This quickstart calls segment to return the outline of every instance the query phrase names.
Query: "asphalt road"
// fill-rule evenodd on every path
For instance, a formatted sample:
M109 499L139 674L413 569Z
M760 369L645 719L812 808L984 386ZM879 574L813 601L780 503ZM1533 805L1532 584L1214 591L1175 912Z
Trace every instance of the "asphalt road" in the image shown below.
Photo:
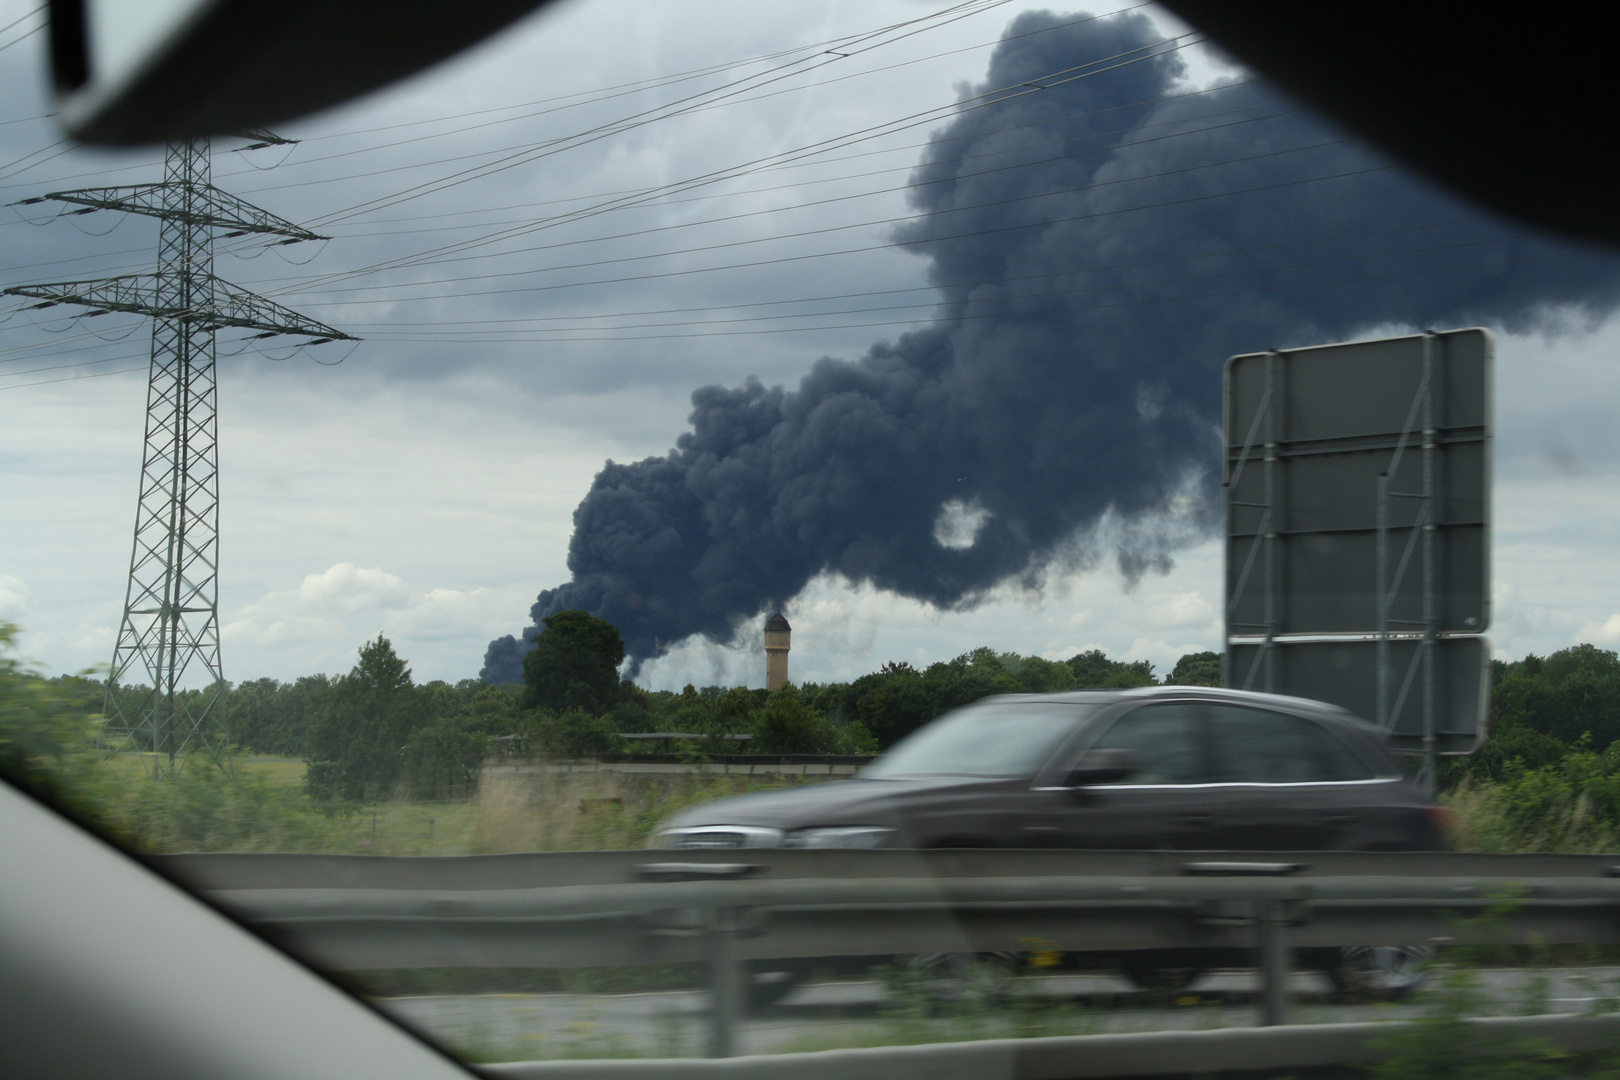
M779 1002L745 1017L736 1035L737 1053L766 1053L984 1038L1252 1026L1256 1019L1258 980L1251 971L1211 972L1174 997L1139 992L1122 979L1104 974L1064 974L1014 979L1001 1003L940 1005L874 981L823 982L800 986ZM388 1012L476 1061L592 1057L701 1056L707 1027L707 994L692 990L622 994L506 994L387 998L377 1002ZM1594 1011L1620 995L1620 968L1489 969L1471 973L1480 992L1479 1016ZM1336 994L1325 976L1304 972L1293 975L1292 1022L1321 1023L1411 1018L1431 1007L1444 976L1433 976L1425 989L1398 1003L1353 1003Z

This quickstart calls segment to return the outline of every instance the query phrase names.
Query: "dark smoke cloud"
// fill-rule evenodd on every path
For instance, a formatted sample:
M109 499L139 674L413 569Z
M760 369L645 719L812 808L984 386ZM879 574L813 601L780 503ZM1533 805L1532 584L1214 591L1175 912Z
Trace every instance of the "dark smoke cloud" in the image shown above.
M706 386L694 392L691 428L665 457L604 467L575 514L567 584L540 593L532 618L578 607L615 622L635 659L652 658L693 633L730 641L739 622L785 603L824 570L944 607L964 607L1008 579L1033 580L1056 560L1074 557L1076 537L1104 519L1138 523L1174 510L1197 525L1212 523L1221 362L1232 353L1344 338L1378 325L1531 327L1555 305L1577 305L1595 316L1612 308L1620 291L1620 260L1585 254L1492 219L1407 175L1257 83L1177 98L1184 64L1172 53L961 114L936 135L911 181L916 218L894 238L928 259L946 322L875 345L859 360L821 359L795 388ZM1139 14L1031 34L1069 18L1034 12L1017 18L993 56L984 88L1012 86L1148 45L1158 34ZM945 547L935 537L942 506L956 501L987 514L971 547ZM535 628L491 642L482 674L495 682L517 678ZM1116 554L1128 574L1165 564L1166 550L1150 538L1122 541Z

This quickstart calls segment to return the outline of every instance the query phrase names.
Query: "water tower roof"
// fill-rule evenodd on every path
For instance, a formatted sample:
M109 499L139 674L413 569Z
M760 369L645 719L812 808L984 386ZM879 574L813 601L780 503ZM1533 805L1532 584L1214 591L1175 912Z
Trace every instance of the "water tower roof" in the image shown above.
M783 615L779 611L772 614L766 623L764 629L768 632L772 632L791 631L790 625Z

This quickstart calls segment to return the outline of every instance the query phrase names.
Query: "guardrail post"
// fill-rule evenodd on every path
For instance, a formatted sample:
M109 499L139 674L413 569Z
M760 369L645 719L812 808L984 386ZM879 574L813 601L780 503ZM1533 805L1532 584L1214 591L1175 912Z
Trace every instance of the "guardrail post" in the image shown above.
M1262 979L1262 1005L1258 1026L1271 1026L1287 1024L1290 966L1285 931L1288 921L1287 901L1272 899L1256 901L1256 928L1260 953L1260 971Z
M743 920L743 910L735 908L716 908L711 913L711 920L703 941L708 973L711 1009L708 1057L729 1057L735 1053L735 1028L744 1011L745 973L739 954L738 942Z

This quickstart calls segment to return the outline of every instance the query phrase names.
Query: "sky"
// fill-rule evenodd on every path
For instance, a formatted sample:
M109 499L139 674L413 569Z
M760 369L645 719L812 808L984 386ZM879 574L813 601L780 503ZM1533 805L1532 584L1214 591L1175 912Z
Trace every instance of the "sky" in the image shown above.
M1479 322L1497 329L1492 641L1499 657L1620 641L1620 583L1610 566L1620 517L1613 267L1446 200L1211 54L1157 8L1042 9L1008 2L779 4L566 2L410 82L277 130L298 145L249 151L237 140L215 141L214 183L331 241L278 248L221 240L219 276L364 339L293 351L221 339L222 618L225 673L234 680L347 670L363 640L385 633L422 679L477 676L492 640L524 631L538 594L607 606L662 588L683 601L655 620L623 607L645 686L764 682L758 616L780 604L794 624L793 676L801 680L851 679L894 659L926 664L983 645L1060 659L1091 647L1167 670L1183 652L1221 647L1221 548L1209 518L1220 363L1232 352ZM141 441L147 327L123 316L85 320L0 307L0 617L23 627L22 651L48 672L78 671L109 660L124 593ZM157 180L162 153L71 148L51 124L32 0L4 0L0 52L0 203L65 189ZM78 280L149 269L157 231L149 221L103 213L68 218L39 203L0 216L0 284ZM1014 280L1069 281L1086 267L1175 263L1123 313L1095 310L1083 289L1011 289ZM896 418L892 441L799 421L850 400ZM614 553L607 539L661 535L706 536L666 562ZM1187 180L1268 186L1219 212L1188 202ZM1243 289L1166 297L1164 281L1212 278L1214 259ZM701 485L707 454L746 467L740 495ZM664 521L653 512L666 481L699 500ZM1310 246L1405 229L1378 251ZM1113 190L1165 208L1109 217ZM926 390L897 412L890 387L908 379ZM1083 80L1058 88L1051 74L1090 62ZM1052 84L1015 102L1007 88L1024 79ZM713 451L717 430L763 424ZM1406 277L1371 268L1377 258L1405 259ZM1117 144L1167 136L1131 157Z

